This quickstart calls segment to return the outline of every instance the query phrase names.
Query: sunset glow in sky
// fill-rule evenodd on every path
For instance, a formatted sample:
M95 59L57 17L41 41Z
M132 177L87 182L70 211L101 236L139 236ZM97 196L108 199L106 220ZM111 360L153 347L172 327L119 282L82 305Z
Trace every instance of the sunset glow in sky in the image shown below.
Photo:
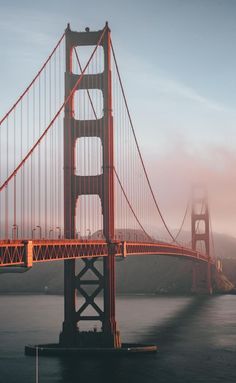
M20 93L33 78L63 32L69 21L73 30L83 30L87 25L93 30L101 29L108 20L112 33L112 37L137 135L159 202L168 223L174 228L179 226L193 182L204 182L208 188L213 228L216 232L222 232L235 236L236 208L236 175L235 171L236 155L236 24L236 0L155 0L137 1L91 0L87 2L79 0L45 1L35 2L23 0L7 1L0 0L1 9L0 30L0 47L1 51L0 72L0 116L4 115Z

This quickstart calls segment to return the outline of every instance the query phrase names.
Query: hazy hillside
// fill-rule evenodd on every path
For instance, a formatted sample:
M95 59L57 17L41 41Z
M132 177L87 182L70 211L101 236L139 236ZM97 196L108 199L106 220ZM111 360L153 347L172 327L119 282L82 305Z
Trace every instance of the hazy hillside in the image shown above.
M189 292L191 285L191 262L172 258L173 257L153 256L138 257L129 257L121 261L117 261L117 293L138 293L173 292L184 293ZM48 287L48 291L52 293L63 293L63 262L58 261L56 262L36 265L29 271L23 274L0 274L0 293L9 292L15 293L24 292L44 292L46 286ZM223 258L224 272L229 279L236 284L236 239L218 233L215 237L215 243L216 255Z

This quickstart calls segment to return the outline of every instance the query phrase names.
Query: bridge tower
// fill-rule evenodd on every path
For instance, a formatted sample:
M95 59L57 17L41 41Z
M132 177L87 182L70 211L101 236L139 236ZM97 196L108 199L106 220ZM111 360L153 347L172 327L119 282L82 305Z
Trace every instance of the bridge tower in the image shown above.
M192 196L191 228L192 236L192 250L198 250L205 253L208 257L208 263L199 262L195 261L193 264L192 275L192 292L202 294L212 294L212 273L210 259L210 247L209 224L209 214L207 192L203 186L197 185L193 187Z
M91 120L79 120L74 118L74 96L70 99L65 109L64 126L64 222L65 238L70 239L75 238L75 220L77 199L82 195L98 195L101 203L103 218L103 235L106 240L108 249L108 256L103 258L103 268L102 272L97 266L96 259L84 259L82 268L76 276L75 260L65 260L64 265L64 316L63 329L60 335L60 344L64 346L91 347L112 347L121 348L120 336L117 330L115 315L115 247L113 243L114 237L114 202L113 135L112 98L111 65L111 49L110 30L106 22L104 35L100 43L104 53L104 69L102 73L94 74L85 74L80 82L79 89L98 89L102 92L104 109L102 118ZM102 174L92 175L75 175L75 151L76 139L95 136L101 140L103 164ZM72 54L75 46L96 46L103 32L99 31L93 32L86 28L86 32L73 32L68 24L65 35L66 42L65 100L69 95L80 75L72 73ZM78 325L79 321L100 321L102 325L101 331L79 331ZM103 292L103 307L99 307L94 298ZM84 301L76 310L76 297L78 291ZM85 310L90 307L97 315L88 315ZM93 289L93 293L89 293Z

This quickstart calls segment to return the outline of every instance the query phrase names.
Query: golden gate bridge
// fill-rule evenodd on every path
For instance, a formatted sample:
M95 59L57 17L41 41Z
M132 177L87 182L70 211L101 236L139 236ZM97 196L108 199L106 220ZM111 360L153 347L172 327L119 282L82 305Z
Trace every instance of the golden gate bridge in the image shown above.
M206 192L203 188L197 187L192 199L191 220L191 241L182 245L178 240L189 210L188 204L179 230L174 236L164 218L153 190L137 139L107 22L103 30L78 32L72 31L69 25L51 53L34 78L0 122L0 272L31 268L35 263L64 260L64 321L59 343L61 347L93 347L121 349L121 340L116 321L115 310L115 257L155 255L171 256L190 260L193 265L192 292L212 294L213 276L219 272L218 261L211 255L210 246L212 236ZM101 331L79 331L78 324L82 321L90 323L96 321L101 322ZM76 259L82 259L80 271L76 274ZM103 297L102 308L95 300L101 293ZM76 302L76 290L81 297L78 308ZM102 268L97 266L97 260L102 260ZM165 238L157 237L165 231ZM89 312L88 308L93 308L93 315Z

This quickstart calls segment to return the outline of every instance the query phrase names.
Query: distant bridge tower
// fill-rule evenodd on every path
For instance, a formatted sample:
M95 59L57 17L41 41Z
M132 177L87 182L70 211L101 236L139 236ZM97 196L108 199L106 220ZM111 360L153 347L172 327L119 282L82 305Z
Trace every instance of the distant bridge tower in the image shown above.
M64 218L65 238L70 239L75 238L75 220L77 199L82 195L98 195L101 202L103 218L103 234L107 242L109 256L103 258L103 272L96 267L96 259L84 259L84 266L77 276L75 269L75 260L67 260L64 264L64 318L63 329L60 335L60 344L67 346L113 347L117 348L121 347L119 333L116 328L115 311L115 247L113 243L114 237L114 202L113 135L112 98L111 67L111 50L110 31L106 23L104 36L100 43L103 48L104 56L104 72L96 74L85 74L78 89L99 89L103 95L104 112L102 118L91 120L75 120L74 115L74 96L70 100L65 108L64 131ZM103 164L103 174L81 176L75 174L75 150L76 140L84 137L97 138L101 140ZM86 32L71 32L69 24L66 33L66 62L65 85L65 98L67 98L75 85L79 75L72 73L72 58L73 48L77 46L96 46L103 31L91 32L87 27ZM81 321L100 321L102 325L102 331L79 331L77 325ZM76 289L84 299L77 310L75 305ZM103 307L99 307L94 299L103 291ZM94 315L85 314L89 307L93 309Z
M205 253L208 257L208 261L209 262L205 263L194 261L193 265L192 276L192 293L212 294L212 281L210 257L210 246L209 223L209 215L208 204L207 191L203 186L197 185L193 187L192 196L192 207L191 220L192 242L192 249L200 251Z

